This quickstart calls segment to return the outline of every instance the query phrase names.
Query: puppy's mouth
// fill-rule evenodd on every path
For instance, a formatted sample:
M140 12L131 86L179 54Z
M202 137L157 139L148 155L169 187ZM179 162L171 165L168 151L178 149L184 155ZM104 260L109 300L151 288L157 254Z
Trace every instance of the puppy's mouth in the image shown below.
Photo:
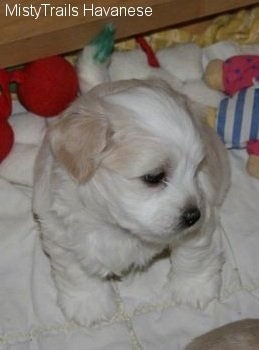
M199 234L202 230L202 228L205 222L205 211L192 207L187 210L183 212L176 225L172 225L164 230L164 231L157 234L146 233L142 235L137 237L145 242L152 244L163 245L165 246L171 245L178 241L182 240L189 237L193 237Z
M178 219L173 221L166 226L164 225L156 225L155 223L153 227L149 227L145 225L141 225L137 226L133 225L127 225L126 227L121 223L116 222L116 225L120 227L125 234L135 237L146 245L149 245L158 249L161 249L166 246L170 246L175 243L179 242L186 238L190 237L194 237L202 231L206 221L209 214L206 206L204 201L200 200L199 199L198 203L194 201L190 201L183 209L179 211ZM162 223L162 218L158 220Z
M160 249L174 244L188 238L189 237L193 237L197 235L201 232L204 222L204 216L201 212L199 219L191 224L187 225L183 223L181 218L176 226L171 225L171 227L163 231L156 234L149 231L139 234L128 230L124 230L124 232L135 237L142 242L151 246L156 246Z

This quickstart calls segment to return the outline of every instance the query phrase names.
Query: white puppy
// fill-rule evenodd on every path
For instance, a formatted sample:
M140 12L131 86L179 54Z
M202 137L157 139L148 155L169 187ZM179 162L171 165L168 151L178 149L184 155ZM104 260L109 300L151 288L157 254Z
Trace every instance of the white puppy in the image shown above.
M202 306L218 295L222 262L220 253L213 245L212 235L215 229L216 212L223 199L228 183L228 169L226 157L223 147L214 133L201 119L197 107L162 82L131 80L104 84L94 89L73 103L55 123L49 128L38 158L35 173L34 210L40 222L44 249L50 258L53 275L58 292L58 302L67 318L86 325L112 317L116 311L116 299L111 285L107 277L114 275L120 276L132 267L143 267L166 248L172 248L172 271L167 289L178 301Z

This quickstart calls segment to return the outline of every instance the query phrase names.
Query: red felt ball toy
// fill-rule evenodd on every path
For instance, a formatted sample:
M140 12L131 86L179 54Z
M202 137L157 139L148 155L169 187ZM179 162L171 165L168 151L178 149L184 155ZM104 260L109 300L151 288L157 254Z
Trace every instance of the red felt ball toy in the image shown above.
M14 133L8 121L8 117L12 114L12 104L11 95L9 89L9 85L12 81L17 87L17 97L26 109L40 116L47 117L55 116L61 113L76 98L78 90L78 82L77 75L73 66L66 60L60 56L54 56L47 58L38 60L27 64L24 68L11 71L0 69L0 163L10 152L14 143Z
M11 95L9 91L9 82L10 84L9 76L8 72L3 69L0 69L0 120L7 120L9 117L12 111Z
M8 155L12 148L14 141L14 134L12 129L10 125L7 120L10 115L12 110L11 101L11 96L9 90L9 78L8 74L5 70L1 69L0 72L0 162Z
M14 141L14 133L9 123L5 120L1 120L0 123L0 162L7 156L12 148Z
M47 58L38 60L28 64L22 69L15 72L13 79L17 84L17 94L20 101L26 109L41 116L50 117L55 116L62 112L76 97L78 90L78 80L74 68L70 63L60 56L54 56Z

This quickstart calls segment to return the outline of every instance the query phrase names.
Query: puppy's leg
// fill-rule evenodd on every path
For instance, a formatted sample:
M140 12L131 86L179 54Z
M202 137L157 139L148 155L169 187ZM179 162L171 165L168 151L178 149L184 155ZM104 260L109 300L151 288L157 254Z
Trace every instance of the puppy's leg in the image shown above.
M49 249L45 249L51 257L52 273L57 289L57 302L67 319L72 320L81 325L89 326L100 321L107 321L117 312L116 297L113 289L111 283L98 277L91 276L73 259L69 253L64 252L62 248L56 247L51 244ZM44 244L45 248L49 244Z
M219 297L221 282L221 277L220 273L224 260L223 256L213 239L213 233L206 234L193 238L188 241L184 242L178 247L173 250L172 255L172 267L169 276L169 282L168 286L170 294L177 303L182 304L186 304L193 307L204 308L211 300Z
M72 320L81 325L89 326L100 321L108 321L116 312L116 305L114 292L110 283L97 278L93 278L86 275L77 276L74 280L72 278L68 283L67 278L63 279L60 274L56 274L55 279L58 292L58 305L62 310L67 319Z

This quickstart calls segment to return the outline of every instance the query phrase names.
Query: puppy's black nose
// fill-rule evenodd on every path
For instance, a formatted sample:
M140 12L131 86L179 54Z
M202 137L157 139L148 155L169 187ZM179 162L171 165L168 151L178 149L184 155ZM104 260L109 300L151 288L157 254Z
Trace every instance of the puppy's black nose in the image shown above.
M181 218L182 224L182 225L186 227L190 227L194 225L200 218L201 217L201 213L199 209L196 207L192 207L185 209L183 213Z

